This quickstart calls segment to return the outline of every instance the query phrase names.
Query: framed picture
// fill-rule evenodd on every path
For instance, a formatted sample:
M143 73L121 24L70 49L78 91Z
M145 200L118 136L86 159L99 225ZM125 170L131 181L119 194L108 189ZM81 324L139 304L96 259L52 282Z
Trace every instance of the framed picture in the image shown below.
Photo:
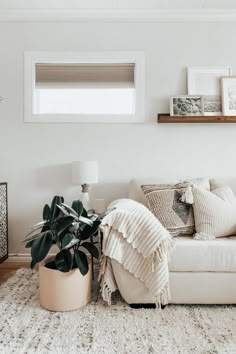
M228 116L232 116L236 115L236 77L223 77L221 80L222 101L223 113L224 115Z
M170 115L173 116L202 116L204 111L203 102L203 100L201 96L178 96L174 97L171 97L170 102Z
M222 113L221 88L221 77L230 77L232 74L232 68L229 66L192 66L188 68L188 95L202 95L204 102L204 115L208 116L221 115Z

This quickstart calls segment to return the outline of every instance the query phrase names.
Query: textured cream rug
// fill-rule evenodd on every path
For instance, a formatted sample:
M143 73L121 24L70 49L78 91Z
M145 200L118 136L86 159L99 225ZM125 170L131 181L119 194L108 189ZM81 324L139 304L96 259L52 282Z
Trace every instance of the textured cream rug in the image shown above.
M66 313L53 313L40 308L38 296L38 274L28 269L20 269L16 274L0 287L0 354L27 354L36 353L71 354L94 353L98 354L107 353L143 353L164 353L173 354L177 353L210 354L236 353L236 306L168 306L165 310L143 309L132 309L119 298L118 294L109 308L102 301L96 283L93 290L93 298L92 303L80 310Z

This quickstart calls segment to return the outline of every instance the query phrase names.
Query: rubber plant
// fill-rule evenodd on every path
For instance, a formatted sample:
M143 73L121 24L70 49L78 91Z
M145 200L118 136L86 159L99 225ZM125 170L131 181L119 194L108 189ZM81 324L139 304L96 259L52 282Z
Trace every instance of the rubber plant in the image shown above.
M31 253L32 259L30 268L34 268L36 264L45 259L49 252L52 246L56 245L59 250L54 259L46 263L45 266L52 269L56 269L62 272L68 272L74 268L78 268L82 275L86 275L89 269L87 253L98 259L99 253L93 241L93 237L98 233L99 226L101 222L102 215L91 214L89 217L80 200L74 200L71 207L64 203L64 198L61 196L55 196L52 201L50 207L47 203L43 209L43 220L32 227L32 229L23 241L26 248L31 248Z

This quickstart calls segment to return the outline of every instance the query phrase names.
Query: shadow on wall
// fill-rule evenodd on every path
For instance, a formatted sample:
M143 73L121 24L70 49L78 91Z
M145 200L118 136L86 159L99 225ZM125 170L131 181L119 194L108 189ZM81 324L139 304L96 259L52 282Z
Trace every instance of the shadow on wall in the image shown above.
M60 194L64 192L72 185L71 165L69 162L68 164L52 165L40 167L41 168L36 169L36 187L37 187L41 190L48 191L53 194Z
M92 186L90 195L92 200L99 199L104 199L105 201L106 206L108 206L108 204L114 200L122 198L128 198L128 182L126 183L107 183L99 184Z
M71 200L75 199L79 199L81 194L81 187L78 185L72 185L72 174L71 163L66 164L54 165L41 167L36 170L36 187L45 194L50 193L50 195L56 195L56 194L65 196L65 198ZM121 182L113 183L100 183L91 185L90 190L90 194L91 200L100 199L104 199L107 206L111 201L116 199L128 197L128 180L127 183L119 183Z
M48 165L36 169L34 179L31 186L30 193L27 197L25 202L20 209L16 209L13 213L9 213L9 253L13 254L20 253L27 253L28 251L21 242L29 231L32 225L42 220L42 210L44 205L51 202L51 198L55 195L61 195L65 197L65 202L69 204L74 200L81 198L81 186L72 184L72 178L71 163L68 164ZM116 199L128 197L128 180L127 183L99 183L91 186L90 195L92 202L96 199L105 199L105 207L112 201Z
M187 79L187 67L182 67L182 69L178 71L178 76L173 82L173 77L171 82L167 84L168 89L170 86L172 91L171 96L177 96L186 95L188 94ZM166 98L170 95L165 92L162 96L159 92L158 95L156 95L151 97L151 105L152 109L158 113L169 113L170 111L170 98Z

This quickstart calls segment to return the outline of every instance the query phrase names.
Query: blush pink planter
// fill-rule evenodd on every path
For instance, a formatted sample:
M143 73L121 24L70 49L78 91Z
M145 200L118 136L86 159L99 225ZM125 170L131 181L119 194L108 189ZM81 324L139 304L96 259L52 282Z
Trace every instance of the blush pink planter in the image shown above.
M44 308L50 311L69 311L78 309L84 306L91 301L91 296L92 270L91 261L89 265L89 270L87 274L83 276L78 269L74 269L67 273L60 272L60 271L47 268L42 264L39 265L39 274L40 282L39 280L40 288L40 305Z

